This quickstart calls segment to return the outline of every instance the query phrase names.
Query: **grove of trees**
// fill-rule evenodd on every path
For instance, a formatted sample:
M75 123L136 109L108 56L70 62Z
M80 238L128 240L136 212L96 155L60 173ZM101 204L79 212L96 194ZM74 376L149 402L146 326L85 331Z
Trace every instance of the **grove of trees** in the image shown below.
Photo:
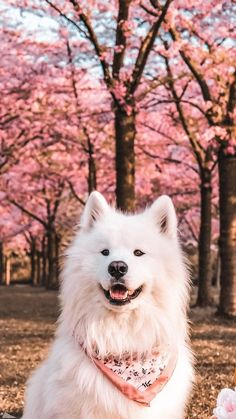
M129 211L144 206L162 193L170 194L178 208L181 239L185 247L192 246L198 249L198 305L205 306L212 303L212 249L219 249L220 261L220 294L219 313L236 316L236 140L235 136L236 102L236 3L232 0L190 1L178 0L65 0L3 0L0 4L1 59L0 70L0 263L1 281L6 282L10 272L9 261L15 255L27 255L31 262L31 282L53 288L58 286L59 256L69 239L89 192L97 188L111 200L115 195L118 208Z

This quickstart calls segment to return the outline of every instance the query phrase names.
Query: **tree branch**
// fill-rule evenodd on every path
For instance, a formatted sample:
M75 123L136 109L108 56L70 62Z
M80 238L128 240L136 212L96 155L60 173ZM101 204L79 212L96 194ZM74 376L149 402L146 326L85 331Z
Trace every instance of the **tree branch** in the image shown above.
M191 224L188 220L186 216L183 213L183 218L189 229L192 235L192 236L197 243L198 241L198 236L196 235L194 230Z
M158 13L157 12L152 10L148 8L145 4L141 3L140 6L144 11L151 15L155 17L158 17Z
M20 204L14 200L12 199L8 199L9 202L14 205L27 215L37 221L47 229L47 223L39 217L31 212L31 211L25 208Z
M91 42L95 50L97 56L99 60L103 71L104 79L105 82L108 88L112 88L112 79L110 73L109 66L104 57L103 56L103 50L101 46L98 41L97 37L90 21L88 16L84 13L82 11L79 5L76 0L69 0L70 2L73 6L80 20L83 24L87 31L87 37Z
M19 115L17 115L9 116L9 114L5 114L7 115L0 116L1 119L5 119L3 118L6 117L6 119L2 121L0 121L0 126L2 126L6 125L10 122L19 118Z
M209 88L201 73L197 70L194 64L192 59L189 57L187 55L183 49L180 49L179 51L182 58L185 63L193 75L197 82L202 92L203 97L205 101L211 101L211 96ZM169 32L174 42L175 41L179 41L179 36L177 32L172 27L169 31Z
M235 107L236 107L236 69L234 73L234 78L231 84L230 83L229 94L227 106L227 112L229 113L233 112Z
M193 166L181 160L176 159L168 157L162 157L158 155L152 153L144 148L145 147L140 146L137 148L140 148L143 152L143 153L152 158L162 160L162 161L177 164L181 164L197 173L199 176L199 171Z
M181 104L177 93L175 88L173 75L172 72L169 62L168 58L164 56L163 58L164 58L166 66L169 86L174 99L181 123L186 134L192 147L194 153L200 169L202 168L204 160L204 158L203 154L205 154L205 151L201 145L196 139L190 130ZM167 48L166 44L165 47Z
M131 0L119 0L119 7L117 21L116 34L116 38L115 49L113 63L113 68L112 72L114 79L118 79L120 70L123 64L125 53L127 41L123 23L127 21L128 20L130 3L131 3Z
M159 17L156 22L154 22L146 36L143 40L141 44L132 74L131 79L129 90L130 94L134 93L138 86L144 70L148 57L155 41L156 36L159 30L161 25L164 20L170 5L173 0L166 0L166 2L162 9L161 13Z
M69 41L67 38L66 42L68 58L69 64L71 69L72 87L75 99L76 99L76 107L78 111L78 97L79 97L76 85L75 73L75 69L73 63L72 53Z
M81 205L85 206L85 201L79 197L75 190L73 185L71 181L67 180L67 182L70 188L71 192L74 197Z
M162 131L157 128L155 128L146 123L141 123L139 124L149 129L154 132L155 132L171 141L174 144L179 146L179 144L174 138L167 134L166 134Z
M65 182L63 181L61 181L58 186L58 190L56 199L55 200L53 210L52 212L53 222L55 221L56 215L59 208L60 202L61 204L61 199L65 186Z
M55 5L49 0L45 0L50 6L51 7L57 12L58 12L60 16L64 18L65 20L71 24L81 33L87 38L87 33L82 29L80 27L76 22L71 19L66 15Z

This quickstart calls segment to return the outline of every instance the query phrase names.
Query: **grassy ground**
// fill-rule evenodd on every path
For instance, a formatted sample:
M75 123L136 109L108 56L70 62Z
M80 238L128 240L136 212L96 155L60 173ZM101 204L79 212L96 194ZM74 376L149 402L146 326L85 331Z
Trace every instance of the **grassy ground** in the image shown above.
M56 292L50 292L21 286L23 287L0 288L0 413L6 411L19 417L22 413L25 382L31 371L45 357L55 329L55 322L58 313ZM196 355L196 385L188 411L187 418L210 419L219 389L223 387L232 385L233 370L236 360L236 324L231 320L224 320L214 317L214 310L204 310L196 309L191 313L192 327L192 345Z

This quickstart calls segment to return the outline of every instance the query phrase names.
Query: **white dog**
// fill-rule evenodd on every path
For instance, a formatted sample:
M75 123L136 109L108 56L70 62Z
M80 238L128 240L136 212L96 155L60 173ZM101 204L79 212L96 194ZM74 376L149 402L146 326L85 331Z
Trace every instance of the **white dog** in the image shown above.
M94 191L89 198L82 216L80 229L67 253L67 258L62 275L61 303L62 309L55 340L48 358L33 375L28 384L23 419L184 419L185 407L190 390L193 376L192 357L188 345L188 330L186 316L189 288L188 277L178 241L176 215L171 199L163 195L141 214L125 215L110 207L102 195Z

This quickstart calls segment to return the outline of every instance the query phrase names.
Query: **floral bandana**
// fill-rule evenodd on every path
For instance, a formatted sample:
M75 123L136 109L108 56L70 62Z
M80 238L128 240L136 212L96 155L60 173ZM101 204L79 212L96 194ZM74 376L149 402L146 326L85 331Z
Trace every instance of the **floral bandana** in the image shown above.
M121 358L117 358L111 357L103 359L96 356L91 358L94 363L111 382L127 397L132 400L145 406L150 406L150 403L155 396L160 392L171 377L175 369L177 358L177 351L166 350L161 353L156 348L152 350L151 355L147 356L138 357L134 355L131 357L128 353L124 353Z

